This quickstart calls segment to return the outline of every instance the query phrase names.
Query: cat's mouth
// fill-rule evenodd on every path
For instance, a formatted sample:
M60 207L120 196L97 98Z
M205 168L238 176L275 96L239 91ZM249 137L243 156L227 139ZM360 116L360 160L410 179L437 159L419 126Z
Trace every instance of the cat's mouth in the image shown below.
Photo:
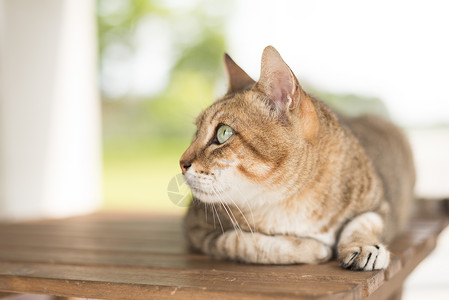
M210 183L205 183L200 181L203 181L199 179L194 176L188 176L186 173L184 176L184 180L191 190L194 196L201 195L213 195L214 193L212 187Z
M215 196L215 193L211 190L205 190L198 188L194 187L190 187L190 188L192 192L195 197L199 198L201 197L197 197L201 195L210 196Z
M230 191L229 187L220 187L212 182L209 181L205 183L203 179L197 178L193 176L188 176L184 175L184 180L191 190L194 197L201 201L210 203L217 202L223 202L226 198L226 193Z

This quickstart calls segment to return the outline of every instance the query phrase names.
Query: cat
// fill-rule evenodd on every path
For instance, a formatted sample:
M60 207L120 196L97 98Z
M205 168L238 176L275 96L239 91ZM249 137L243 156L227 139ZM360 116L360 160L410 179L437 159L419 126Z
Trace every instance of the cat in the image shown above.
M224 59L230 85L225 96L217 100L196 118L197 131L191 144L179 160L185 181L192 191L193 199L184 220L187 238L192 248L216 258L259 264L317 264L330 260L334 253L342 268L367 271L386 268L390 260L390 253L386 246L407 221L409 203L413 196L415 173L411 149L403 133L395 125L379 117L368 115L355 118L346 117L331 110L326 104L306 93L291 70L274 47L268 46L263 50L260 79L257 83L226 54Z

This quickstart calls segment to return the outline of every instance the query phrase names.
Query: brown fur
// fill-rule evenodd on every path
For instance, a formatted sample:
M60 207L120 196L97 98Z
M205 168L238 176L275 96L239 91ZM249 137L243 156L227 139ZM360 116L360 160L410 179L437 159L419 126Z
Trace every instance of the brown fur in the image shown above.
M339 260L343 267L360 270L380 269L388 266L389 254L381 242L388 242L405 223L415 180L413 161L409 145L400 130L389 122L374 116L347 118L332 111L322 102L304 92L296 78L274 48L268 46L263 54L261 79L256 83L226 55L225 60L230 78L230 87L227 95L217 101L199 115L196 121L198 134L180 160L187 180L192 189L194 199L186 217L186 233L193 247L205 253L218 257L258 263L318 263L330 259L332 248L337 248ZM235 132L228 141L220 145L211 142L218 124L228 124ZM241 182L244 188L237 193Z

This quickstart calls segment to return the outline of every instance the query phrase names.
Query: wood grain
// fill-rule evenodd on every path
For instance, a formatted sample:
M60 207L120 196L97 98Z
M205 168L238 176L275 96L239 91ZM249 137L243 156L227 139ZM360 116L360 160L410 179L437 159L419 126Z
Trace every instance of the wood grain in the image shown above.
M0 292L35 293L72 297L107 299L147 299L151 297L189 299L252 299L257 298L266 299L275 297L303 299L359 299L366 297L373 299L383 299L398 294L406 277L435 247L438 235L447 224L447 220L442 217L430 219L415 219L408 227L390 246L394 255L389 268L385 271L357 272L342 270L335 261L320 265L303 265L273 266L251 265L216 260L190 251L183 234L181 217L134 214L103 214L58 220L49 220L16 224L0 224Z
M18 294L10 293L6 293L0 292L0 299L1 299L17 295Z

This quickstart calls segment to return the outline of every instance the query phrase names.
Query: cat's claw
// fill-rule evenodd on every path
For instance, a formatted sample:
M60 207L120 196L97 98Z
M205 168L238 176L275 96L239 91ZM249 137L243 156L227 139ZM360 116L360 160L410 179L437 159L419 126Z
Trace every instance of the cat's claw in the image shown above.
M340 264L343 268L352 270L367 271L382 269L385 269L388 265L390 261L390 253L383 244L378 244L376 245L364 245L356 246L352 245L339 253L338 258Z

